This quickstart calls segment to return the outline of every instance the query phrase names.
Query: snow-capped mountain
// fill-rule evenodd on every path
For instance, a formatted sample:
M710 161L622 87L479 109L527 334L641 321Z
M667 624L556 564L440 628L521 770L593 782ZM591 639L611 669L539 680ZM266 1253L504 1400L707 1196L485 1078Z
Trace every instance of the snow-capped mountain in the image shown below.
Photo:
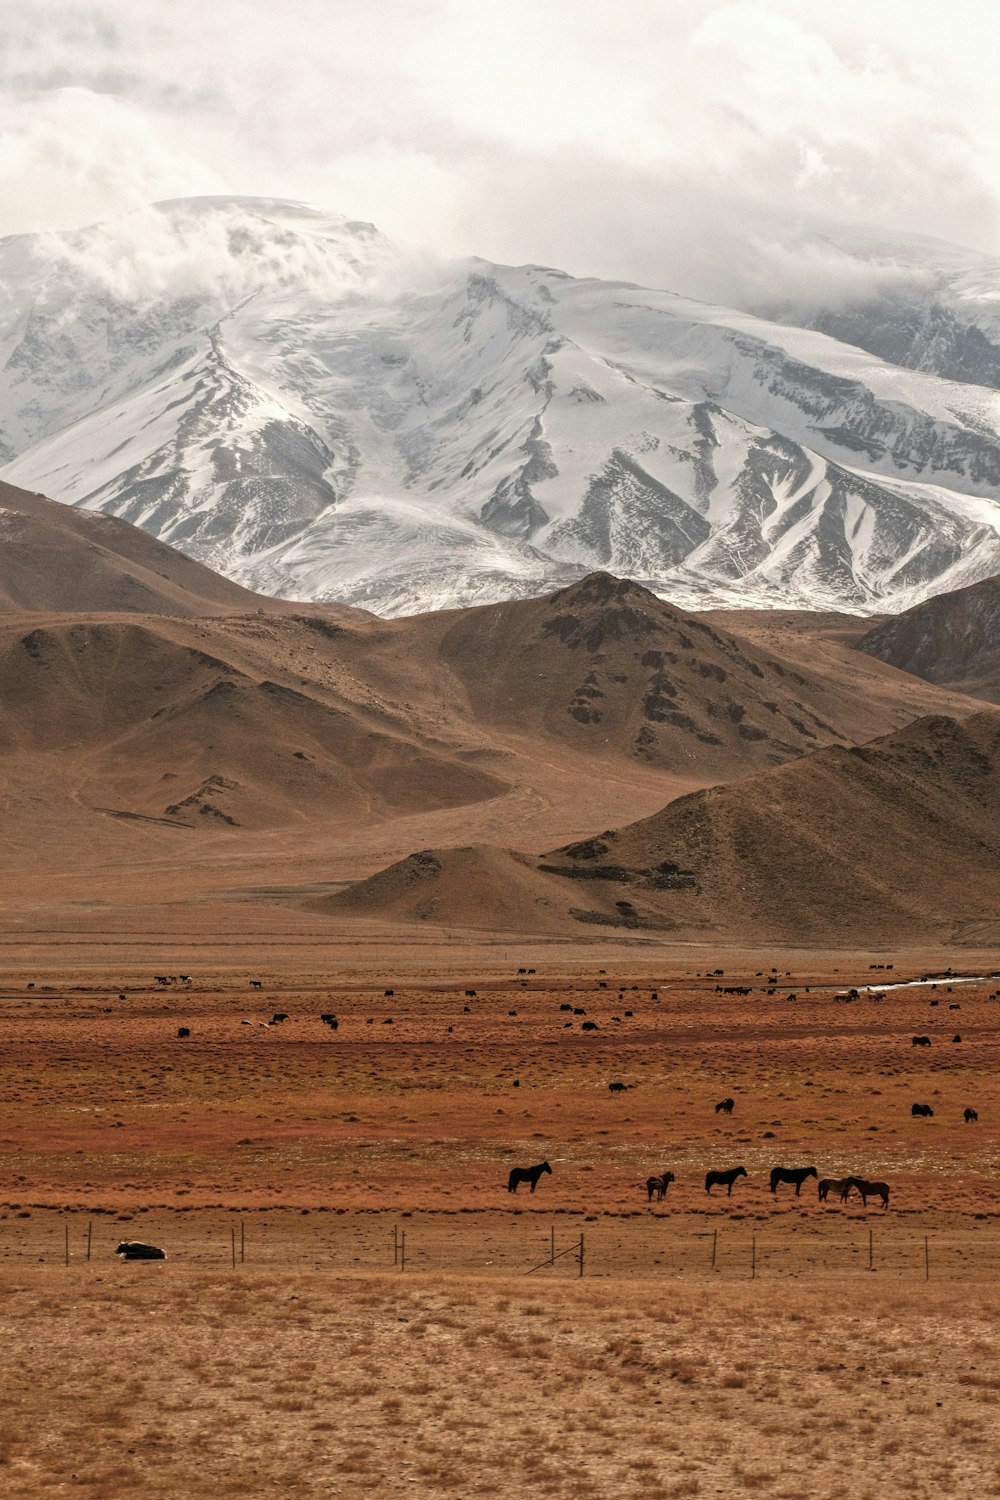
M1000 572L1000 395L990 381L944 379L931 368L911 369L824 334L626 284L575 279L550 268L431 262L399 253L374 230L294 203L212 198L160 205L143 224L0 243L0 477L67 502L119 514L246 586L295 598L341 600L391 614L533 594L598 567L641 581L677 603L894 609ZM993 285L979 266L983 307Z

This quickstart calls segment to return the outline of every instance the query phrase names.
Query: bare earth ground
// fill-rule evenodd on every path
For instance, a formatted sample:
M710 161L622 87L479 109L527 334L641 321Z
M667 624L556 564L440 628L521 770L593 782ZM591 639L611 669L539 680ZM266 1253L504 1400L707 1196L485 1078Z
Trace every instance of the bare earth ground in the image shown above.
M550 1495L979 1496L994 1492L1000 1253L1000 1004L996 954L688 951L632 942L447 942L434 931L336 936L300 912L270 910L267 935L205 928L182 947L165 906L164 936L137 929L47 931L7 935L0 979L0 1279L7 1391L0 1431L0 1493L22 1496L225 1495ZM816 1165L821 1177L855 1173L891 1184L891 1208L816 1202L815 1182L769 1194L771 1165ZM112 1252L122 1236L163 1244L168 1262L119 1265ZM942 973L950 963L978 982L949 979L868 998L867 984ZM511 1164L551 1161L535 1195L505 1190ZM747 1166L730 1199L703 1191L706 1167ZM647 1204L645 1176L669 1168L677 1176L663 1205ZM912 1101L931 1103L933 1119L913 1119ZM737 1100L731 1119L713 1109L726 1094Z

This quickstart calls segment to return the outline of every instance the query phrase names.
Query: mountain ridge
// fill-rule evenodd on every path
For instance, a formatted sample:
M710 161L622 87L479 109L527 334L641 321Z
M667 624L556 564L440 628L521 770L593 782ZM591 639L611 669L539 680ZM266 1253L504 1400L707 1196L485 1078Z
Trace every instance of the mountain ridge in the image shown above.
M628 284L573 278L552 268L412 262L369 227L277 199L165 203L124 248L107 225L38 243L24 236L0 247L0 329L11 351L0 382L0 475L18 484L125 517L254 590L302 599L343 601L389 615L535 595L599 568L630 576L686 607L733 605L894 610L1000 571L1000 397L991 389L893 365L822 333ZM157 265L154 289L140 295L142 266ZM109 247L125 269L109 281Z

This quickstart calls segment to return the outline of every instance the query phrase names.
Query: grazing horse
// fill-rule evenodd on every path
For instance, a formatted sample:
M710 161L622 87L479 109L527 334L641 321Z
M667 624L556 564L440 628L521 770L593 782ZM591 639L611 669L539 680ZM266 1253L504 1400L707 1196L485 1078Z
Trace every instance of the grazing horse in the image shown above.
M727 1098L715 1105L715 1113L724 1113L731 1116L733 1110L735 1101L731 1098Z
M846 1202L852 1183L851 1178L837 1180L831 1179L818 1180L818 1197L821 1202L826 1202L829 1193L839 1193L840 1202Z
M911 1108L911 1115L914 1117L933 1117L934 1113L932 1107L926 1104L914 1103Z
M791 1169L777 1166L772 1169L770 1176L770 1190L774 1195L780 1182L794 1183L796 1196L799 1196L802 1184L808 1177L818 1178L817 1169L813 1166Z
M551 1165L546 1161L528 1168L516 1167L511 1170L508 1181L508 1192L516 1193L518 1185L522 1182L530 1182L530 1189L533 1194L541 1176L545 1173L551 1174Z
M668 1171L658 1176L654 1175L647 1178L646 1185L648 1201L652 1201L655 1192L657 1202L661 1202L666 1194L670 1183L675 1181L675 1176L672 1172Z
M862 1198L863 1206L867 1207L867 1197L879 1197L884 1208L888 1209L890 1189L886 1183L880 1182L871 1182L853 1177L848 1180L848 1190L852 1187L856 1188Z
M965 1123L972 1123L978 1121L978 1114L976 1110L971 1108L966 1108L964 1111L964 1119Z
M710 1193L711 1189L714 1185L727 1185L727 1196L731 1196L733 1184L740 1176L747 1177L746 1169L742 1165L725 1171L710 1170L706 1175L705 1186L706 1193Z

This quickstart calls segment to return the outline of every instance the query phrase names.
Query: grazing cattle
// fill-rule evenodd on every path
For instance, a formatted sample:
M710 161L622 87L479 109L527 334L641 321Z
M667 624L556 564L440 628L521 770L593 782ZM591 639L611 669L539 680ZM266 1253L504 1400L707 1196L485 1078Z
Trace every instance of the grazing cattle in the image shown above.
M477 993L476 989L466 989L464 993L466 998L476 997Z
M589 1020L583 1022L581 1026L581 1031L595 1031L599 1029L597 1023Z
M710 1193L711 1189L714 1185L727 1185L727 1196L731 1196L733 1184L741 1176L746 1177L747 1173L742 1165L725 1171L710 1170L706 1175L705 1186L706 1193Z
M657 1202L661 1202L666 1195L670 1183L676 1180L672 1172L668 1171L661 1174L650 1176L646 1181L647 1201L652 1201L655 1192Z
M955 1034L952 1039L952 1043L961 1043L962 1038L960 1034Z
M927 1104L913 1103L911 1110L912 1117L924 1117L926 1118L933 1117L934 1113L932 1107Z
M973 1123L978 1121L978 1114L976 1110L972 1108L966 1108L964 1111L964 1119L965 1123Z
M259 990L262 988L262 981L254 979L250 981L250 987Z
M841 1202L846 1202L851 1186L851 1178L837 1180L833 1179L818 1180L818 1199L822 1202L827 1201L829 1193L837 1193Z
M778 1184L784 1182L794 1184L796 1196L800 1196L800 1190L803 1182L810 1177L818 1178L817 1169L813 1166L791 1169L777 1166L772 1169L770 1176L770 1189L773 1195L776 1195Z
M190 1029L187 1027L179 1027L177 1033L178 1038L185 1038L190 1036Z
M140 1242L131 1242L123 1241L118 1244L115 1253L124 1260L162 1260L166 1258L166 1254L161 1248Z
M392 988L384 990L384 997L394 997L394 991Z
M608 1084L608 1088L610 1092L620 1093L626 1090L628 1086L623 1082L619 1081L613 1081Z
M560 1003L559 1010L562 1012L571 1012L573 1008L571 1004L567 1002Z
M733 1111L735 1101L731 1098L727 1098L715 1105L715 1113L724 1113L727 1115L731 1115Z
M170 981L168 976L163 976L157 975L154 980L159 984L163 985L167 985Z
M876 1197L880 1198L883 1208L888 1209L890 1189L888 1185L882 1182L871 1182L854 1177L848 1179L849 1188L856 1188L862 1198L863 1206L866 1207L868 1197Z
M512 1168L508 1181L508 1192L516 1193L519 1184L527 1181L533 1194L541 1176L546 1173L551 1174L552 1170L550 1164L546 1161L535 1166L526 1168L518 1167Z
M179 978L182 982L188 983L192 980L190 975L180 975Z
M274 1025L279 1024L289 1019L289 1013L276 1012L272 1014L270 1024Z
M926 1036L913 1035L911 1042L911 1046L931 1046L931 1039Z

